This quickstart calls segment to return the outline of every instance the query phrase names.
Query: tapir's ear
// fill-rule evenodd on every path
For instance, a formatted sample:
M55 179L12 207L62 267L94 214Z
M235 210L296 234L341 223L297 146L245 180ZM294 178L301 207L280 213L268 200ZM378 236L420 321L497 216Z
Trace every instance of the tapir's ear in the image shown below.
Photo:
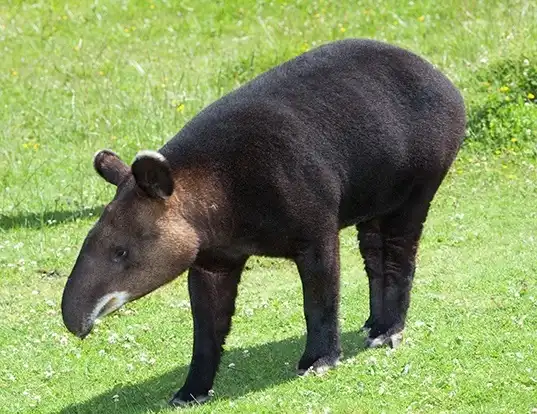
M97 152L94 157L94 168L106 181L117 186L129 173L129 168L114 152L105 149Z
M137 184L149 197L165 199L171 196L174 188L171 169L167 160L162 154L154 151L142 151L137 154L131 168Z

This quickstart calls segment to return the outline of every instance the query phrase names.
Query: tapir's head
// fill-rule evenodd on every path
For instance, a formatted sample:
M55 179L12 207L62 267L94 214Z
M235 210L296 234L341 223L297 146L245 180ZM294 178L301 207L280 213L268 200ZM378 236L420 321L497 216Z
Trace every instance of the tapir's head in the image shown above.
M62 303L62 314L65 325L74 334L82 338L90 332L96 319L117 309L125 303L136 299L171 281L188 268L194 262L199 246L197 234L184 217L178 195L174 193L174 181L168 161L160 153L145 151L140 153L130 167L111 151L103 150L95 155L94 168L106 181L117 186L116 194L86 238L64 289Z

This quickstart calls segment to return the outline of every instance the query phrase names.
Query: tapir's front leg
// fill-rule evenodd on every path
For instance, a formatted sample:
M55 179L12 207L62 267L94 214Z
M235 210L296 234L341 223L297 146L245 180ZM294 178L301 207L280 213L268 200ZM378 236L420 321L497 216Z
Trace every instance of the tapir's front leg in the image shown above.
M225 340L231 326L231 319L234 313L238 285L245 261L241 259L240 263L212 266L206 268L194 267L189 270L188 282L194 328L194 335L193 354L189 372L184 385L175 395L169 403L174 406L180 406L191 402L200 403L208 400L209 396L219 364Z

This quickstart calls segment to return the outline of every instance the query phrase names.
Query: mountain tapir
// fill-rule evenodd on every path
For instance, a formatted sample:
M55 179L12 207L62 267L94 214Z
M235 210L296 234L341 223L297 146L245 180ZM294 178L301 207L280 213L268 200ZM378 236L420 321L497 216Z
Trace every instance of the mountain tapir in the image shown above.
M170 402L175 405L208 400L234 312L238 284L247 259L253 255L289 258L295 262L302 282L304 311L307 330L305 350L298 363L298 373L320 372L336 365L341 354L338 318L340 277L339 230L355 225L369 283L370 314L363 328L368 332L366 346L397 345L401 339L409 304L418 244L431 202L457 154L465 134L466 117L463 99L452 83L428 62L408 51L386 43L363 39L348 39L322 45L264 73L206 107L158 151L141 151L129 167L113 151L103 150L94 156L94 168L107 181L117 187L117 192L87 236L63 292L62 309L64 323L71 332L83 339L91 330L95 320L169 282L187 270L194 334L193 356L186 382Z

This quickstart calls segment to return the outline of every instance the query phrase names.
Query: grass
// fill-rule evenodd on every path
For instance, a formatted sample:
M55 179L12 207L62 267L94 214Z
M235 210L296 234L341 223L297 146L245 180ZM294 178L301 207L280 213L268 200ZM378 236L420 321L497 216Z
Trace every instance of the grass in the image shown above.
M6 0L0 6L0 126L0 408L6 413L139 413L166 412L166 400L182 385L190 360L192 328L184 277L102 321L84 343L67 334L58 308L62 290L84 236L114 191L91 170L92 153L107 146L129 161L139 149L157 149L203 106L273 65L326 41L347 37L372 37L406 46L431 60L450 76L463 91L470 112L469 139L434 202L424 235L404 346L396 350L363 350L359 329L367 314L367 282L352 230L342 231L342 326L345 357L342 366L322 377L297 378L293 370L305 344L299 278L293 265L283 260L252 259L240 288L237 313L215 388L216 399L208 405L192 408L190 412L284 412L341 413L384 412L530 413L537 408L537 239L535 201L537 195L536 142L537 123L535 71L537 60L537 6L529 0L464 0L399 2L347 1L203 1L26 2Z

